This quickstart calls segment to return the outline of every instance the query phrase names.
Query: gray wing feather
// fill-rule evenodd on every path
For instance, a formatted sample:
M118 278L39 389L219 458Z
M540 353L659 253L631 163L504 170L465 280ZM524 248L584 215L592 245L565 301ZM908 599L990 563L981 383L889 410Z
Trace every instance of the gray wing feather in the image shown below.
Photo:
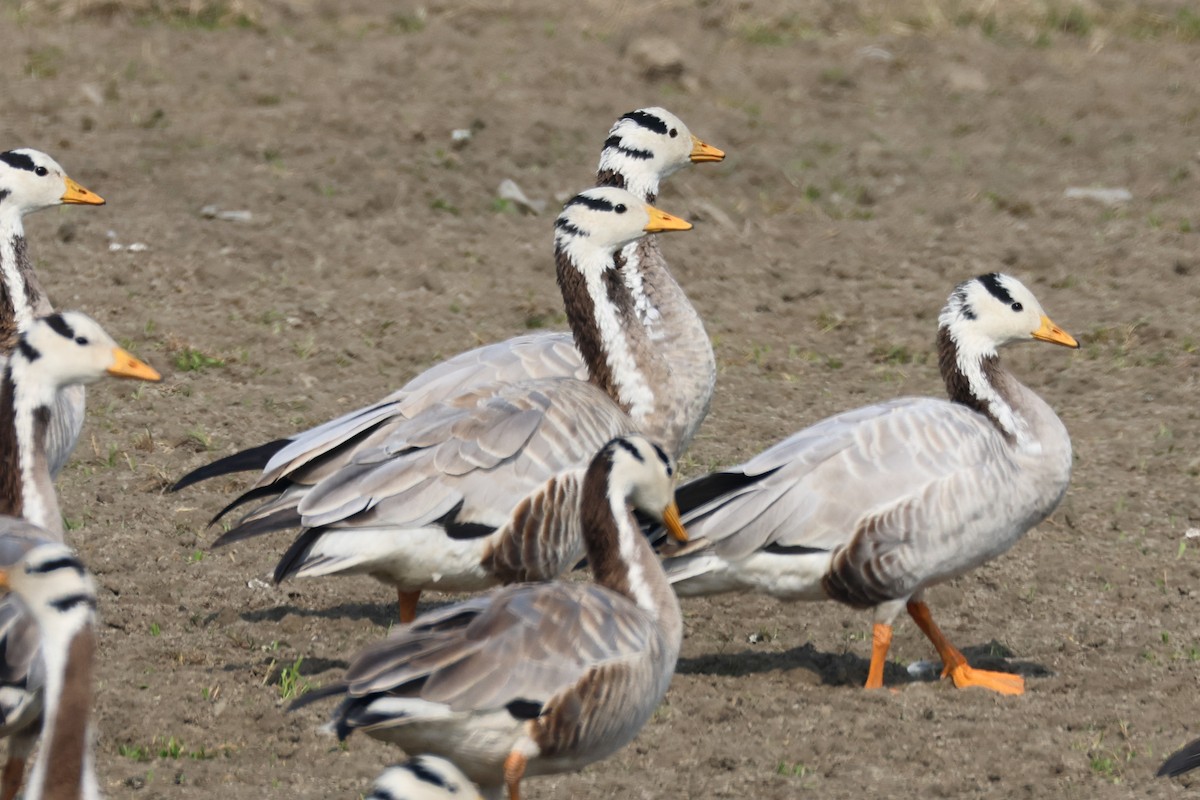
M446 704L455 711L484 711L502 708L516 700L545 703L596 666L638 657L654 647L660 634L651 618L623 597L592 584L540 584L515 586L442 609L367 649L349 668L344 679L349 696L395 691ZM415 692L404 687L423 678Z
M85 413L85 388L79 384L62 388L57 394L47 433L47 442L46 447L51 476L55 478L69 459L78 439L83 426Z

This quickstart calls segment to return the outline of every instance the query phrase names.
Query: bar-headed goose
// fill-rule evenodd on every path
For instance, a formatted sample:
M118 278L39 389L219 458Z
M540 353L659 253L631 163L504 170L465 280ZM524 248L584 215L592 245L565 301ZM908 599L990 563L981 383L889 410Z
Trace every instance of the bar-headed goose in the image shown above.
M627 190L598 186L568 201L555 224L555 251L558 278L576 341L589 367L589 380L566 377L484 384L428 407L409 421L391 426L385 437L357 450L352 461L344 465L315 463L285 480L282 494L258 507L218 540L218 545L291 526L306 528L277 567L276 578L364 572L398 588L403 622L412 620L420 590L474 591L497 582L482 565L496 529L513 523L514 508L554 476L587 463L593 453L611 437L639 429L639 386L646 384L638 352L631 349L627 329L632 300L619 275L619 250L648 232L690 229L690 224L648 206ZM528 561L549 571L524 577L551 578L570 564L548 560ZM581 542L578 526L565 526L559 535L572 542ZM540 523L525 521L521 527L534 530Z
M483 800L476 786L452 763L446 759L430 755L420 755L386 768L376 779L371 792L364 800Z
M428 407L482 384L559 377L588 378L588 366L569 332L540 332L473 349L433 366L380 402L305 432L233 454L189 473L174 486L176 490L209 478L238 471L260 469L264 472L244 498L253 499L285 489L292 478L307 481L304 468L310 464L326 469L349 462L356 453L382 440L394 425L401 425ZM653 397L639 401L640 429L659 440L677 457L682 453L707 413L715 382L715 358L699 315L669 272L656 237L650 236L628 245L622 252L624 263L618 273L629 296L626 324L631 347L637 351L645 381L628 391ZM624 188L648 203L655 203L661 181L691 163L718 162L724 158L724 152L697 139L677 116L660 107L635 110L615 121L603 146L597 176L597 185Z
M24 796L28 800L93 800L100 796L93 761L90 723L93 688L92 670L96 642L94 629L96 602L94 582L82 563L66 545L52 539L44 529L10 517L0 517L0 591L12 592L18 604L34 620L44 666L42 744ZM17 787L5 783L4 792L15 796Z
M105 201L68 177L60 165L44 153L30 149L18 149L0 153L0 355L7 356L15 346L17 334L27 328L35 317L49 314L53 309L34 272L24 232L23 216L36 211L64 204L102 205ZM51 475L57 475L71 453L83 424L84 392L82 386L74 386L62 392L53 409L46 447L50 457Z
M581 513L588 558L597 583L559 582L511 586L430 612L359 654L340 681L304 697L295 706L334 695L343 698L329 725L342 739L358 728L372 737L400 745L409 755L428 753L449 758L491 798L505 785L516 800L522 777L575 770L611 755L634 738L660 702L669 685L681 643L682 623L677 601L650 546L640 532L629 505L657 505L671 534L686 541L672 495L672 462L664 451L643 437L632 435L609 441L591 461L584 482Z
M64 529L45 449L51 410L63 387L93 382L106 375L158 381L158 373L120 348L95 321L78 312L66 312L38 318L18 338L16 348L5 364L0 384L0 505L0 514L20 517L44 530L46 536L61 540ZM26 760L38 735L41 706L41 670L34 668L40 642L34 624L19 602L7 597L0 601L0 736L9 737L9 754L0 783L0 800L12 800L20 785Z
M837 600L858 608L874 608L874 642L867 688L880 688L895 616L904 607L936 648L956 686L980 685L1009 695L1023 692L1023 680L1014 674L974 671L934 624L923 598L925 588L962 574L1003 553L1055 509L1067 489L1071 470L1071 444L1065 427L1047 404L1001 365L997 348L1013 342L1037 340L1078 348L1078 342L1051 322L1032 293L1013 277L989 273L958 285L940 315L937 340L940 367L950 399L904 398L854 410L824 420L795 434L742 465L699 478L680 488L679 502L694 542L688 551L665 561L666 572L680 596L756 590L789 600Z

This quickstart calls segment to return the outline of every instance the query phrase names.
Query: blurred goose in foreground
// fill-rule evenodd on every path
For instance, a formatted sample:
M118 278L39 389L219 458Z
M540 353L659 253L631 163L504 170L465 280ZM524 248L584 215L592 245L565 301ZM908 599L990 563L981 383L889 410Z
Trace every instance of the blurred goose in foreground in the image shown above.
M44 670L42 744L24 796L28 800L93 800L100 795L94 768L90 724L93 684L92 672L96 641L94 632L96 601L94 582L85 567L66 544L50 539L45 530L10 517L0 517L0 590L11 592L36 624Z
M584 480L581 514L588 558L597 583L560 582L511 586L430 612L359 654L340 681L302 697L293 708L333 695L343 698L329 726L343 739L358 728L372 737L400 745L410 755L429 753L449 758L489 797L497 797L505 785L512 800L518 800L522 777L576 770L611 755L633 739L657 707L668 687L681 644L682 624L677 601L650 546L640 532L629 506L657 505L670 533L685 542L672 495L673 465L663 450L643 437L630 434L607 443L591 462Z
M255 469L264 471L255 486L229 507L282 492L292 484L310 484L313 470L327 471L350 462L355 454L384 440L391 430L429 407L480 385L562 377L588 380L589 365L576 346L571 332L538 332L470 350L431 367L382 401L307 431L233 454L197 469L180 479L172 490L227 473ZM643 429L679 457L706 415L715 383L715 357L699 316L669 272L655 236L632 242L623 249L620 276L628 294L630 347L636 350L645 379L628 391L652 395L653 408L646 409ZM624 188L649 204L655 203L661 181L691 163L722 161L724 152L697 139L677 116L656 106L626 113L612 127L602 149L596 184Z
M926 588L964 573L1003 553L1055 509L1067 489L1071 470L1071 444L1065 427L1047 404L1001 365L997 349L1006 344L1034 339L1076 348L1076 340L1051 322L1032 293L1015 278L990 273L958 285L940 315L937 340L940 366L950 399L904 398L845 412L800 431L742 465L694 480L681 487L677 497L694 544L663 564L681 597L736 591L760 591L786 600L835 600L874 611L873 653L866 688L881 688L894 619L903 607L931 641L957 687L979 685L1010 695L1024 691L1021 676L972 669L936 626L923 599Z
M589 381L568 377L484 384L429 407L410 420L390 425L386 436L358 448L349 464L315 462L302 481L294 474L282 494L257 508L217 541L218 545L289 527L305 528L275 569L275 578L353 573L369 574L398 588L402 621L412 620L420 590L477 591L501 580L484 562L497 543L493 533L505 525L529 532L544 529L544 521L527 515L554 508L540 501L522 511L518 506L555 476L583 465L610 438L636 430L644 421L637 387L646 385L639 353L629 348L632 300L620 279L619 250L648 232L691 229L691 224L655 209L623 189L600 186L569 200L555 223L555 254L558 278L575 338L589 363ZM527 543L541 550L524 559L524 578L550 579L571 566L583 540L569 513L551 540Z
M483 800L478 790L464 774L450 761L436 756L420 755L385 769L377 778L366 800Z
M159 373L117 346L110 336L93 320L79 312L64 312L36 319L19 338L0 379L0 476L0 515L20 517L44 530L43 535L61 541L63 525L44 447L53 406L63 387L93 382L106 375L156 381ZM0 601L0 736L10 737L9 756L0 779L0 800L12 800L20 788L25 762L39 734L41 705L41 670L36 664L40 642L35 625L20 603L9 597Z
M66 176L61 166L44 153L30 149L18 149L0 153L0 356L7 356L15 346L18 333L26 330L36 317L49 314L53 309L34 272L24 233L23 218L26 214L64 204L102 205L105 201ZM82 386L71 386L58 397L53 407L45 450L49 453L51 475L55 476L65 463L74 447L83 423L85 394Z

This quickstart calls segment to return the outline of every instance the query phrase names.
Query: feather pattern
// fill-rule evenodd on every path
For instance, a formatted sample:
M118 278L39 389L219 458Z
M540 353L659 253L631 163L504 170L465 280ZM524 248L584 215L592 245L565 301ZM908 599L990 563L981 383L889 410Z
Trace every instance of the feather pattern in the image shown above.
M598 584L558 583L513 585L429 613L362 651L339 682L302 698L299 706L331 695L344 697L330 725L343 737L360 728L373 737L398 744L411 754L430 753L449 757L486 791L504 781L504 762L514 753L527 760L526 775L570 770L612 754L636 735L666 691L682 639L678 605L648 544L637 530L628 502L638 492L659 498L663 510L671 505L671 464L642 436L619 438L633 449L610 443L594 458L583 479L584 536Z

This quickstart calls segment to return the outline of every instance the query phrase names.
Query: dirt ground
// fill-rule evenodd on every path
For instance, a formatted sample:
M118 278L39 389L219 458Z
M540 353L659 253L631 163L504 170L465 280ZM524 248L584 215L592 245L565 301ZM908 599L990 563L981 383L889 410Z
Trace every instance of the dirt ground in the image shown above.
M969 654L1009 653L1031 676L1020 699L908 680L903 665L936 655L911 623L898 626L888 691L865 693L870 615L835 605L787 605L755 596L684 602L688 637L664 708L630 748L580 774L530 780L528 798L978 797L1094 798L1182 796L1200 788L1200 779L1154 780L1161 758L1200 732L1200 543L1185 537L1200 525L1200 16L1185 3L1043 2L672 0L645 3L555 2L307 3L179 7L102 2L55 9L0 0L1 146L43 148L109 205L46 212L26 220L32 254L58 307L84 309L166 374L160 386L100 385L90 394L88 428L60 483L69 534L102 585L98 763L107 796L142 798L356 797L398 752L359 735L342 748L316 731L330 704L284 714L287 677L299 658L300 684L332 681L359 647L386 634L394 595L367 579L308 580L272 587L268 575L289 533L214 552L206 520L246 484L241 476L166 495L167 484L209 459L302 429L382 396L445 355L541 326L564 327L549 256L553 208L590 182L606 129L620 113L662 104L730 156L673 177L658 204L697 226L664 242L664 253L708 325L721 369L713 410L683 465L686 475L736 462L824 415L891 396L943 393L931 353L937 311L956 282L984 271L1007 270L1030 285L1054 320L1082 340L1081 352L1029 345L1008 351L1007 362L1060 412L1077 448L1074 482L1060 510L1005 556L929 596L938 622ZM508 177L552 210L533 217L497 200L497 186ZM1115 206L1064 196L1069 187L1128 189L1133 199ZM203 207L250 212L249 220L206 217ZM474 132L456 147L452 130Z

